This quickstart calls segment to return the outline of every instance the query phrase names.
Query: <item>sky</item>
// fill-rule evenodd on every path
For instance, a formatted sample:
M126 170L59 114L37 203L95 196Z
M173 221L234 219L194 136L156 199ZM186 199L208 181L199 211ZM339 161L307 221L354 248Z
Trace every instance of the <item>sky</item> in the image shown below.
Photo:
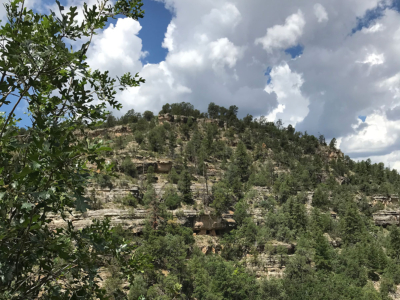
M282 119L285 126L292 124L298 130L316 135L323 133L328 141L335 136L341 150L355 160L364 160L370 157L373 162L383 162L392 168L400 169L400 61L398 57L400 46L400 0L200 0L144 0L145 18L138 21L122 18L109 24L93 40L87 60L93 69L108 70L114 76L127 72L138 73L146 80L145 84L119 93L117 98L125 107L114 115L121 115L132 108L138 111L151 110L157 114L164 103L189 102L204 112L210 102L225 106L238 105L240 118L249 113L255 117L265 116L271 121ZM29 0L28 4L38 10L46 11L52 5L52 1ZM66 5L83 6L83 0L65 0ZM89 4L95 4L96 0L87 0ZM3 12L0 7L0 19Z

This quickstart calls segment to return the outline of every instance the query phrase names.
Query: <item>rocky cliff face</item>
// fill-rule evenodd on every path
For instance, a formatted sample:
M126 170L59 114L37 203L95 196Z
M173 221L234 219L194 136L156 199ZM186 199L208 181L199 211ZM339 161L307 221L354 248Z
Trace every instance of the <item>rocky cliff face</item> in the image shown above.
M52 228L58 228L67 227L67 222L71 221L75 229L79 230L90 225L94 219L101 220L109 217L110 221L111 227L115 227L120 225L123 229L127 230L135 234L139 234L142 232L147 220L151 217L151 209L137 209L133 208L127 209L105 209L89 210L85 213L75 212L67 215L65 219L58 215L56 216L50 216L52 222L48 225ZM221 234L234 228L236 223L230 214L226 214L219 217L209 214L199 214L199 212L195 210L185 209L180 209L178 210L170 210L169 212L174 216L176 221L182 225L191 228L195 235L205 235L216 236Z
M395 225L399 225L400 215L400 211L392 211L382 210L373 214L373 219L376 225L382 226Z
M190 117L179 115L173 115L168 113L166 114L162 114L158 115L158 120L159 124L164 124L165 122L174 123L182 123L184 124L188 122L189 118L191 118L193 122L196 122L200 124L207 124L207 123L211 124L215 124L220 127L226 127L226 123L225 122L218 119L197 118Z
M119 226L133 234L140 235L148 221L152 216L152 212L150 208L143 206L132 207L122 203L121 199L132 196L139 200L143 197L146 175L149 168L153 167L156 174L155 182L153 187L158 198L162 202L165 190L165 186L169 185L176 189L177 185L168 183L167 175L174 166L173 156L155 154L144 150L133 140L131 127L122 125L112 128L108 128L89 131L85 134L90 137L99 138L107 136L113 139L117 137L131 137L126 148L113 151L108 160L122 162L127 156L134 163L138 176L127 184L116 184L111 188L103 188L98 185L93 184L88 187L87 196L97 203L97 209L81 213L75 212L68 215L65 220L59 217L53 216L50 226L54 228L67 226L66 220L71 221L74 226L78 230L90 225L94 219L102 219L109 218L112 227ZM197 173L193 175L191 188L194 198L194 205L189 206L185 205L178 209L167 211L174 216L172 221L192 229L196 243L205 254L221 252L222 247L220 241L220 236L236 227L234 212L228 211L220 216L216 215L213 209L205 205L212 193L212 186L219 181L225 172L221 165L221 160L205 161L206 175ZM282 276L286 262L294 252L297 245L275 241L271 241L268 245L256 245L257 253L248 254L241 260L247 269L253 272L259 277ZM390 210L387 206L398 203L398 196L394 195L390 196L376 195L369 199L372 205L382 203L387 210L378 211L373 216L376 226L399 225L400 212L396 210ZM278 199L272 188L256 187L254 195L248 202L249 208L247 212L257 225L264 224L268 209L261 207L261 203L270 197ZM317 152L326 163L343 159L343 152L322 145ZM171 123L175 127L188 122L189 117L166 114L158 116L158 124ZM283 167L274 160L274 152L264 145L266 156L272 163L274 168L273 172L277 175L290 173L289 169ZM199 124L217 124L220 133L227 125L219 120L191 118ZM311 214L314 191L306 191L306 211ZM322 169L316 172L321 183L329 181L329 171ZM340 185L348 183L350 178L346 175L334 178ZM333 247L340 247L341 239L334 239L327 235L326 237ZM231 151L237 143L238 135L227 143ZM183 143L174 150L180 150L182 155L186 140L182 138ZM330 216L336 220L337 212L331 212ZM225 135L221 134L220 140L228 141ZM189 162L189 167L196 168L194 163Z

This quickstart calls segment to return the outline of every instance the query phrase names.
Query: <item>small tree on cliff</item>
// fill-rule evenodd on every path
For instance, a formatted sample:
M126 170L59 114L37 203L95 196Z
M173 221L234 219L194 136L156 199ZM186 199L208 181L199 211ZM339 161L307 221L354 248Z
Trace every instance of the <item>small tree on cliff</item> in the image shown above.
M178 182L178 189L182 194L182 198L183 202L188 203L186 204L192 203L193 199L192 200L191 183L191 174L189 173L186 161L184 163L184 168L181 173L180 178Z
M241 141L238 142L236 150L234 154L234 163L237 167L239 172L239 176L240 176L242 182L244 182L248 181L250 175L251 157L248 155L245 144Z
M336 147L337 142L336 138L332 138L332 140L330 142L329 146L331 149L335 149Z

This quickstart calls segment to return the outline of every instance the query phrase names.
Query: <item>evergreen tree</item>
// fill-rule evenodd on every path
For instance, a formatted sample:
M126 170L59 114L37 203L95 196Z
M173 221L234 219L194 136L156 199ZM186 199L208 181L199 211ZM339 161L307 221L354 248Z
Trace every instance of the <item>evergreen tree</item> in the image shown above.
M240 178L242 182L244 182L248 181L250 174L251 158L248 154L246 148L246 147L242 141L239 141L238 146L237 144L236 150L234 154L234 164L237 166Z
M315 263L317 270L331 270L332 266L332 264L331 260L333 255L332 250L333 250L327 239L323 235L321 231L318 231L318 232L315 238L315 255L314 257Z
M227 170L224 175L224 182L226 183L236 196L240 197L242 193L243 189L243 186L240 179L240 171L237 165L233 163L230 163Z
M192 200L191 183L191 175L188 170L186 162L185 161L184 166L184 167L180 175L180 178L178 182L178 190L181 192L183 201L184 202L188 204L192 203L193 199Z
M176 139L176 135L174 131L175 130L171 130L169 134L168 140L168 144L170 156L173 160L175 157L175 148L177 143Z
M329 147L332 149L336 149L336 146L337 142L336 138L332 138L332 140L330 142Z
M342 220L342 233L343 241L348 244L353 244L359 242L362 238L365 231L365 226L361 217L355 204L349 203L347 207L346 212Z
M211 207L215 208L216 211L218 215L222 215L221 214L226 212L232 203L232 196L227 186L224 182L220 182L216 184L215 184L212 189L213 201L211 205Z
M400 231L399 227L395 226L391 226L390 228L389 239L389 247L390 245L389 252L390 256L398 260L400 260Z
M322 208L326 208L328 204L328 196L326 192L324 192L320 187L316 189L312 199L312 205L315 207Z
M149 186L156 182L155 177L154 168L153 166L149 166L147 170L147 174L146 179L147 185Z

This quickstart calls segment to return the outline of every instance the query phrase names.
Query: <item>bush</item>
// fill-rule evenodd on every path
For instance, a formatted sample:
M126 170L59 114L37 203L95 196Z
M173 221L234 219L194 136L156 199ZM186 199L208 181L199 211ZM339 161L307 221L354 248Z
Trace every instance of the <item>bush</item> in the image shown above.
M157 196L155 191L153 187L152 188L151 184L145 193L143 197L143 203L144 205L149 206L153 200L155 200Z
M142 132L140 131L138 131L136 132L134 137L136 142L140 145L142 144L145 138Z
M136 166L129 157L126 157L123 161L120 168L121 172L134 178L137 176L137 170Z
M110 176L106 174L99 174L95 176L95 181L103 188L109 188L111 190L113 188L113 184L111 180L111 176Z
M100 209L102 208L102 204L100 200L96 198L96 193L95 189L92 189L90 193L90 200L89 204L91 209L96 210Z
M175 192L176 193L170 193L167 197L165 201L165 205L166 205L168 209L177 209L179 206L181 202L181 199L179 195Z
M120 150L125 148L126 147L126 143L125 139L121 136L120 136L115 139L114 144L115 149Z
M177 184L179 180L179 175L177 173L175 168L172 168L168 176L168 180L170 183Z
M151 184L156 182L154 171L154 167L153 166L149 166L147 170L147 174L146 181L147 179L147 184Z
M138 205L138 199L131 194L127 194L129 195L124 196L120 201L123 205L135 207Z
M139 275L137 276L135 276L135 278L130 286L128 297L128 300L137 300L141 298L139 297L146 295L147 291L147 286L146 282L143 277L144 276Z
M230 206L231 206L233 201L233 197L227 185L223 182L218 182L213 186L212 191L213 197L214 199L211 205L211 207L215 208L216 211L218 215L219 215L227 211Z
M153 112L147 110L147 112L146 110L143 114L143 118L148 121L151 121L154 117L154 116Z

